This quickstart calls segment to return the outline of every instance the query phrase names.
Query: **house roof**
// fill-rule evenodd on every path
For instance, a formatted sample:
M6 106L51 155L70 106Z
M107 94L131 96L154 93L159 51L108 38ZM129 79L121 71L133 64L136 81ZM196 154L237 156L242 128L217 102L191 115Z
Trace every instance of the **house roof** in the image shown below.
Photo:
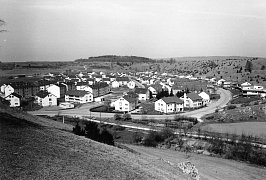
M44 98L49 94L51 94L47 91L44 91L43 90L39 91L37 94L36 92L36 96L41 97L39 98Z
M104 88L110 86L105 82L98 82L100 83L96 83L92 85L89 86L93 89Z
M127 95L123 96L124 99L131 103L136 101L136 98L131 97Z
M140 94L146 94L147 90L148 89L142 88L135 88L135 93Z
M179 104L183 104L183 100L182 100L175 96L171 96L169 97L165 97L161 99L167 104L174 103Z
M192 93L188 93L187 96L189 98L193 101L200 100L202 100L202 97L197 94L193 92Z
M69 90L71 91L67 91L66 94L67 95L77 96L82 97L86 95L86 94L90 94L91 93L86 91L80 90Z
M149 87L152 87L158 92L162 91L162 85L158 84L154 84Z
M10 97L8 96L12 95L18 98L22 98L22 96L14 92L12 93L6 97Z

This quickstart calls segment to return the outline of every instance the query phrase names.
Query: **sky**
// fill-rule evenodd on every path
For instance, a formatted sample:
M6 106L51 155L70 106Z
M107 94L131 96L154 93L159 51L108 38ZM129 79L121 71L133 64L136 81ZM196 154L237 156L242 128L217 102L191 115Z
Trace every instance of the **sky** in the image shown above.
M10 62L17 61L65 61L103 55L126 55L141 56L153 58L160 58L194 56L247 56L266 57L266 0L260 0L73 0L0 0L0 19L6 20L6 25L0 28L8 30L0 35L0 61Z

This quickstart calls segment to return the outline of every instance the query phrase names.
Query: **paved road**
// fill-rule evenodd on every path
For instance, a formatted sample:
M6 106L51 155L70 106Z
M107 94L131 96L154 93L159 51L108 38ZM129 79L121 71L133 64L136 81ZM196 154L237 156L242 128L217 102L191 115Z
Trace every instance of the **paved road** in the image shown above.
M219 93L221 97L218 101L214 101L211 103L206 107L196 110L188 112L181 114L190 117L194 117L198 118L201 122L201 117L207 114L212 113L215 111L217 107L224 107L230 100L231 99L231 95L230 91L219 88L217 92ZM61 110L60 109L60 114L62 115L77 116L90 116L106 118L112 118L114 117L114 113L108 113L90 112L89 109L93 107L99 106L102 104L96 103L89 103L91 104L86 104L77 109ZM174 114L171 115L132 115L132 118L139 119L143 118L145 116L145 118L158 119L170 119L174 118ZM54 115L58 115L58 111L46 111L38 110L40 111L35 111L29 112L30 114L37 115L48 115L52 116Z

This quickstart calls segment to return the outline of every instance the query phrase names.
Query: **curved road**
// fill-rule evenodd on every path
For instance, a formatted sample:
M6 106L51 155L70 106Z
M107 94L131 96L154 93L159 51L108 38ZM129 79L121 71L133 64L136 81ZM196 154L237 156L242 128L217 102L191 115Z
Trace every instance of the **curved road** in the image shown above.
M89 103L91 104L86 104L80 107L80 108L56 111L40 111L42 110L27 112L33 115L47 115L51 116L61 114L59 115L78 116L90 116L106 118L112 118L114 117L114 113L108 113L90 112L89 109L96 106L97 106L101 105L97 103ZM178 115L182 115L191 117L195 117L199 119L199 121L201 121L201 117L207 114L213 113L217 108L220 108L226 106L226 105L231 99L231 95L230 91L219 88L217 92L220 94L220 99L211 103L206 107L192 111L183 113ZM142 119L143 117L151 119L172 119L174 118L176 114L166 115L140 115L132 114L131 117L135 119Z

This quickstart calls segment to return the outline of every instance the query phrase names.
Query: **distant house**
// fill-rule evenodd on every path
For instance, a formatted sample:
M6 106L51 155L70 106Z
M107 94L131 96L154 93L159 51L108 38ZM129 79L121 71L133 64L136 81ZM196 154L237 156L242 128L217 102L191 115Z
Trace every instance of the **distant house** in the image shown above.
M202 105L205 106L210 103L210 98L209 94L205 93L206 92L202 92L198 94L201 98L202 96Z
M137 104L137 100L136 98L132 98L127 96L124 96L118 99L114 102L115 110L123 112L129 112L135 109Z
M10 102L10 107L19 107L21 103L20 104L21 100L22 97L21 96L15 93L12 93L10 94L4 98Z
M53 85L50 85L47 89L48 92L54 95L58 98L60 98L60 87L56 85L52 84Z
M35 102L39 105L44 107L47 106L56 106L57 104L57 98L56 96L52 94L47 91L44 91L42 90L38 92L35 97Z
M202 102L203 98L197 94L195 93L190 93L186 94L186 93L179 99L182 99L184 102L184 107L187 108L197 108L202 107Z
M225 82L227 81L223 79L219 79L216 83L218 86L222 86L224 82Z
M156 97L157 94L162 91L163 87L162 89L162 85L158 84L154 84L148 87L148 88L151 92L153 97Z
M110 87L107 83L101 82L97 83L96 83L92 85L89 86L92 88L92 93L94 98L101 96L102 96L109 93L110 91Z
M183 100L182 100L175 96L171 96L173 97L165 97L156 101L155 104L155 110L163 113L173 113L180 112L184 111L184 104Z
M245 82L241 84L242 88L244 86L251 86L252 84L248 82Z
M103 78L102 81L108 84L112 83L111 82L110 78Z
M128 85L126 84L130 81L128 77L118 77L117 76L116 81L119 82L120 86L123 86Z
M127 84L127 85L129 88L130 89L134 89L136 85L134 81L129 81Z
M15 90L14 89L11 85L7 85L6 87L5 85L4 92L4 96L8 96L13 93L14 93Z
M136 88L135 91L136 94L138 94L138 100L143 101L145 101L149 99L150 97L150 91L148 89L142 88Z
M241 88L243 97L244 96L258 96L265 97L266 95L266 91L263 86L255 85L251 86L242 86Z
M91 84L90 86L87 82L78 82L76 86L77 91L78 90L91 92L92 94L93 91L92 86L91 88Z
M114 88L118 88L120 85L118 81L114 81L112 82L111 83L111 87Z
M72 91L67 91L65 95L65 100L66 102L70 102L82 104L90 102L94 101L93 100L93 94L91 92L82 90L70 90Z

